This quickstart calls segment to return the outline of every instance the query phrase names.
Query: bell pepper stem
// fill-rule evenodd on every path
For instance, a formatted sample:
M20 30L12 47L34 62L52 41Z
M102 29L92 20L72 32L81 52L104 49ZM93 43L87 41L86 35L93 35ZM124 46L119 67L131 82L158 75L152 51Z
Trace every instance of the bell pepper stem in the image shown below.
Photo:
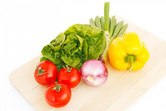
M130 65L128 71L130 72L132 70L133 66L133 58L134 60L133 56L129 56L128 59L128 61Z

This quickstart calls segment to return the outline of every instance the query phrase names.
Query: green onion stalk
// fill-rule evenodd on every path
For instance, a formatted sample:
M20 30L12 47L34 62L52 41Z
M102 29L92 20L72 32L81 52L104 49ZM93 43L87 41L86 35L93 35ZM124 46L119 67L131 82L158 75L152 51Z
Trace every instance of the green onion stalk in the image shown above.
M98 59L99 60L105 63L106 63L108 56L107 58L108 52L108 50L109 46L113 40L117 37L122 37L128 26L128 24L124 24L124 21L121 21L117 22L117 18L116 20L115 16L109 17L109 13L110 3L108 2L107 1L104 5L104 16L105 17L101 16L102 17L96 16L94 20L93 19L92 17L89 21L91 25L97 27L105 32L106 41L107 43L105 44L107 44L105 49L103 53L102 53Z

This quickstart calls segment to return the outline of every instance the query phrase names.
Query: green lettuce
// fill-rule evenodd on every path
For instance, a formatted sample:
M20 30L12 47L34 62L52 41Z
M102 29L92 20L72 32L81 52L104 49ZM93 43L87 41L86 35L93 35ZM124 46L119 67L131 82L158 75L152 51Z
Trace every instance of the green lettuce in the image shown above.
M91 59L98 59L99 57L104 51L106 47L106 38L104 32L98 28L90 25L84 24L75 24L67 29L65 32L60 34L54 39L48 45L44 46L41 52L43 56L40 61L48 60L53 62L58 68L59 71L63 66L69 65L68 66L76 68L79 70L84 62Z

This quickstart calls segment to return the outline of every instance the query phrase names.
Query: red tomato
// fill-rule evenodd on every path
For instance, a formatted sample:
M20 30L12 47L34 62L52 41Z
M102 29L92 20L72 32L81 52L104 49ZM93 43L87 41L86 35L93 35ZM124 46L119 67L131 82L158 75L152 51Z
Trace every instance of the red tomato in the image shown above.
M52 62L48 61L43 61L39 63L36 68L34 74L35 79L39 84L44 85L48 85L54 83L56 80L57 71L57 67Z
M68 104L71 98L71 88L70 90L69 86L65 85L64 83L58 82L53 84L52 84L46 88L45 95L46 102L50 105L57 108L62 107Z
M75 87L80 83L81 77L80 73L77 69L69 67L64 67L66 68L62 68L58 73L58 81L61 82L65 83L66 84L71 88L74 88Z

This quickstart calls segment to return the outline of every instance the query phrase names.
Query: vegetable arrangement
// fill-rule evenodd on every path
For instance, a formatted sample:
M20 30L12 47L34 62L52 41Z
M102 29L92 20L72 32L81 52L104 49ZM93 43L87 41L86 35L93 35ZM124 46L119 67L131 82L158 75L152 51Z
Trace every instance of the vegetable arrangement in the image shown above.
M75 24L70 27L63 33L61 33L47 45L43 47L41 52L43 56L40 60L40 62L37 66L34 73L34 78L39 84L48 86L45 92L45 98L48 104L52 106L57 108L62 107L68 104L71 98L71 88L77 87L80 82L82 77L85 83L89 84L91 86L99 86L103 84L107 81L108 75L108 71L106 65L107 57L109 54L109 60L113 67L119 70L124 70L128 69L129 72L133 70L138 70L142 68L148 60L150 55L145 45L139 38L137 34L133 32L125 33L125 32L129 24L124 24L124 21L117 22L115 16L109 17L109 2L106 2L104 9L104 18L102 15L99 19L99 16L96 16L94 20L92 18L89 20L90 24Z

